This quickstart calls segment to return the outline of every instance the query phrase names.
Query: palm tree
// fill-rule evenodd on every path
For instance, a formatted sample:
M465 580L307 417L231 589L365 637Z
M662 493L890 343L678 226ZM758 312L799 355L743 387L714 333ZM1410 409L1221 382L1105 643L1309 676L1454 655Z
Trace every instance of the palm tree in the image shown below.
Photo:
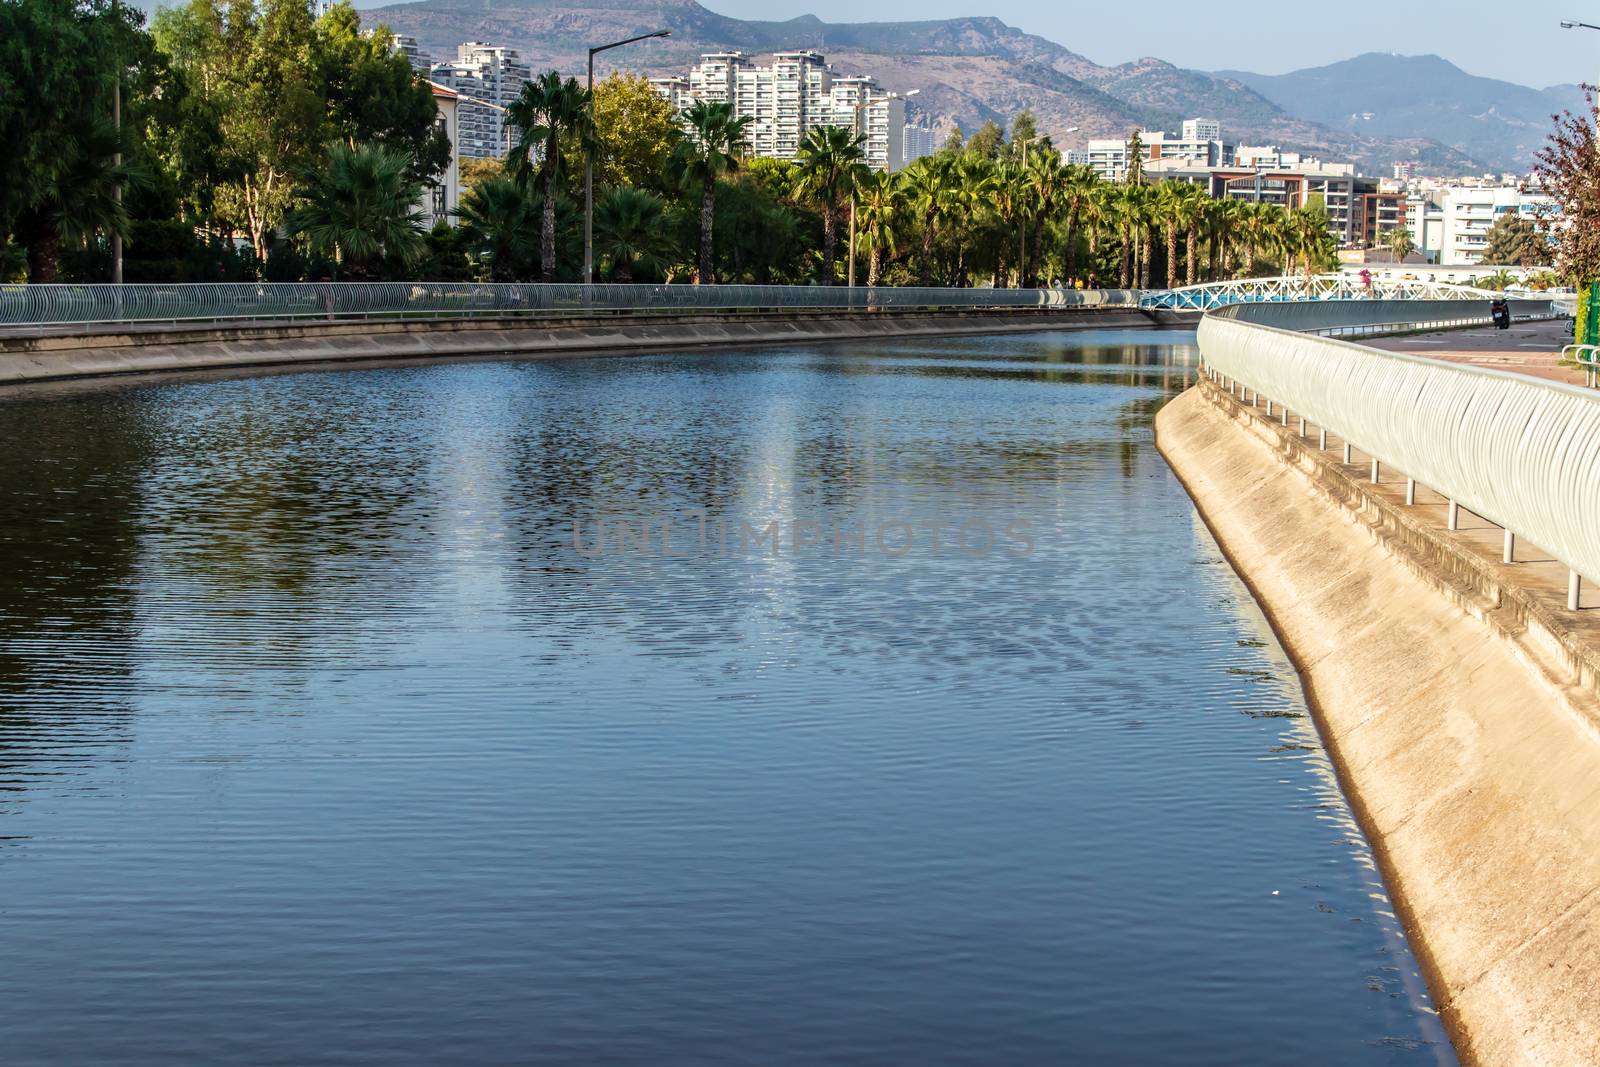
M1126 289L1132 288L1134 277L1134 259L1135 241L1142 214L1142 192L1140 186L1125 184L1117 188L1115 195L1109 202L1111 220L1115 223L1120 240L1121 263L1119 277L1119 288Z
M713 231L715 212L715 190L718 179L736 172L739 166L738 154L743 145L745 128L753 119L735 116L731 104L699 101L681 114L688 131L678 137L668 166L684 189L700 188L701 196L700 246L696 281L700 284L715 284Z
M927 286L932 285L932 257L934 241L941 224L946 218L954 203L953 162L948 155L941 154L919 158L902 171L905 195L909 206L920 222L921 244L920 284Z
M843 127L830 125L815 127L807 132L800 145L796 159L798 172L795 193L799 198L813 201L818 205L823 221L823 255L822 276L823 284L834 284L838 221L842 199L851 194L865 167L861 146L866 139Z
M1186 201L1183 190L1195 187L1186 182L1179 180L1168 180L1157 185L1154 205L1157 218L1165 230L1167 269L1167 288L1172 289L1178 288L1179 281L1178 240L1179 231L1187 226Z
M594 216L597 254L610 261L612 280L625 283L633 281L638 270L657 275L668 264L662 249L664 238L664 208L661 199L649 191L623 186L608 191L597 203Z
M1009 286L1008 255L1025 212L1028 192L1026 173L1018 164L1007 162L998 165L988 185L988 193L996 224L997 252L994 284L997 289ZM1020 262L1017 280L1018 289L1024 287L1025 283Z
M1100 179L1097 173L1086 166L1070 165L1065 168L1061 198L1066 209L1063 238L1064 242L1063 264L1065 273L1069 282L1074 278L1075 270L1077 228L1081 220L1089 223L1092 233L1096 219L1086 218L1086 210L1092 211Z
M481 181L464 194L455 214L460 220L460 232L466 244L478 246L480 256L488 256L492 281L509 282L518 280L518 264L532 262L539 253L541 234L539 206L520 184L509 178L500 177Z
M40 195L21 215L15 225L19 242L25 246L29 282L44 283L56 281L61 244L82 245L99 233L120 235L126 240L130 227L129 215L115 189L141 177L132 167L115 163L117 153L124 151L121 134L107 121L92 118L81 123L78 135L60 146L52 158L40 162L46 169L40 176Z
M326 168L305 177L304 205L290 212L283 221L288 235L303 237L314 251L331 257L351 280L366 280L372 260L389 255L409 266L421 257L425 244L419 203L424 183L409 174L411 160L405 153L373 145L350 146L338 141L329 147Z
M1186 259L1184 277L1184 285L1195 285L1198 281L1198 256L1201 239L1201 229L1205 220L1210 198L1205 189L1200 185L1188 184L1180 190L1177 210L1179 223L1185 231Z
M1046 224L1053 214L1067 186L1068 174L1062 165L1060 152L1051 147L1043 147L1029 156L1024 178L1032 201L1027 207L1033 222L1033 252L1028 264L1030 278L1036 285L1044 255L1043 247Z
M897 252L898 237L896 227L903 204L902 184L897 176L886 172L868 172L856 185L854 192L857 214L858 242L868 253L867 287L875 289L879 284L885 257L893 257Z
M515 154L514 174L526 185L536 174L544 179L540 253L541 281L554 282L556 275L556 204L558 183L566 161L562 146L562 136L576 134L582 153L593 151L593 133L589 94L573 77L562 81L557 71L549 71L538 78L523 84L520 94L506 110L506 120L522 132ZM539 160L536 169L533 162L536 154Z
M1403 263L1407 257L1416 252L1416 244L1408 227L1398 226L1388 234L1387 244L1395 263Z
M951 283L962 288L969 283L966 266L969 238L975 228L973 224L992 208L991 199L996 193L999 183L997 164L986 157L975 153L968 153L961 158L955 169L952 198L963 225L958 227L956 233L956 258Z

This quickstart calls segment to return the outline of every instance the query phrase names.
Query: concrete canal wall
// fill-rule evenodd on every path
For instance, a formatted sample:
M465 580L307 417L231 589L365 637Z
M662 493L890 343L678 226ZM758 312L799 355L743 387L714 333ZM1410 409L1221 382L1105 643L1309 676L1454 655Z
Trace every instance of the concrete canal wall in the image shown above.
M1373 492L1284 427L1205 380L1163 409L1157 419L1157 442L1231 560L1259 600L1298 667L1348 794L1385 868L1385 874L1463 1062L1484 1065L1589 1065L1600 1061L1600 704L1596 698L1593 648L1579 646L1532 596L1488 576L1483 563Z
M828 311L637 315L549 320L472 318L321 322L312 320L79 328L0 335L0 384L138 373L321 364L360 360L379 361L495 356L554 358L601 353L638 354L672 348L727 347L848 340L1069 329L1146 328L1184 321L1174 313L1085 307L924 312L904 311Z

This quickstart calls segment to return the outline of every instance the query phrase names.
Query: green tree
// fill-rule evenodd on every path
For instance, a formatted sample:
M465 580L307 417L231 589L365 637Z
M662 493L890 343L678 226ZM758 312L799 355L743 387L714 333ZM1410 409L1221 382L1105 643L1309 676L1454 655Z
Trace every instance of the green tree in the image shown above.
M1045 257L1044 240L1047 223L1055 214L1059 200L1065 191L1069 176L1062 164L1060 153L1054 149L1046 138L1027 152L1023 177L1029 196L1024 224L1033 235L1033 251L1027 264L1028 278L1021 280L1023 284L1038 284ZM1028 116L1031 123L1031 113L1025 110L1019 117Z
M829 125L810 129L801 142L797 156L796 196L817 205L823 220L822 284L834 284L837 243L837 227L843 204L866 169L861 148L864 139L844 127Z
M317 82L313 21L306 0L266 0L259 13L248 3L230 5L226 25L219 120L224 152L224 180L216 195L217 209L241 221L259 258L265 263L272 254L266 236L278 226L297 195L296 176L309 172L321 157L330 132L327 109Z
M538 261L541 239L541 205L529 195L521 184L506 176L482 180L465 193L455 213L460 222L461 238L480 262L487 262L491 281L512 282L530 276Z
M1092 230L1095 225L1095 220L1085 218L1086 209L1092 210L1092 205L1101 182L1097 173L1088 167L1079 165L1066 166L1061 196L1065 209L1063 241L1063 270L1069 281L1077 277L1076 267L1078 230L1081 222L1088 221Z
M698 101L683 113L689 130L678 137L672 154L670 166L681 187L687 190L697 188L701 195L700 218L700 241L697 281L702 284L715 284L714 236L717 181L722 177L733 174L739 167L738 152L743 145L745 128L751 119L734 116L731 104Z
M518 97L507 109L506 120L523 132L514 154L514 174L519 182L527 186L537 177L543 186L540 256L541 281L552 282L556 280L556 214L559 185L567 163L567 153L563 147L563 135L571 135L577 139L580 151L593 151L593 130L588 111L589 95L574 78L562 80L557 72L550 71L524 84Z
M1509 213L1500 216L1488 230L1487 243L1480 262L1488 264L1523 267L1546 266L1552 263L1553 259L1550 243L1534 220L1514 213Z
M338 141L329 149L325 166L306 176L304 204L285 216L285 227L289 235L303 237L314 252L331 257L351 280L368 280L373 261L388 256L407 266L415 264L425 250L419 202L424 182L410 174L412 159L401 151L374 145L348 146Z
M953 125L947 135L942 147L942 151L948 153L959 153L965 150L965 144L963 131L959 125Z
M1416 245L1409 228L1402 226L1397 226L1387 234L1387 246L1395 263L1402 263L1412 254L1416 251Z
M879 285L885 261L894 257L899 249L897 228L903 206L902 184L897 176L888 172L870 172L857 183L854 194L857 207L858 242L868 255L867 286L872 289Z
M998 159L1005 142L1005 129L993 120L989 119L985 121L966 143L965 152L974 153L992 161Z
M955 203L954 182L955 157L946 153L919 158L901 172L907 205L916 218L921 235L921 260L919 265L920 285L932 285L933 251L935 240Z
M396 48L393 33L383 24L364 34L355 8L343 1L331 6L314 24L313 58L319 82L317 89L325 103L331 133L353 147L360 142L397 150L407 157L410 174L425 182L439 176L450 162L451 147L448 135L437 123L438 110L428 83L415 75L406 56Z
M636 74L614 72L594 87L595 156L594 173L596 183L605 186L627 185L660 193L668 192L664 165L672 149L678 129L675 113L670 103L652 89L647 78Z
M596 202L594 219L597 256L609 262L612 279L618 282L632 282L640 273L656 278L667 265L664 249L665 234L663 204L660 198L650 191L620 185L610 190Z

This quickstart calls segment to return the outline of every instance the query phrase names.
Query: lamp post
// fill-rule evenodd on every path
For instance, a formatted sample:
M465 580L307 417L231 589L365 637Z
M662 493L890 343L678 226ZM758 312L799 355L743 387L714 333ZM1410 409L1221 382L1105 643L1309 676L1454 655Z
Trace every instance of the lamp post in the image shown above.
M116 71L113 86L113 120L118 140L118 149L114 156L114 165L120 169L123 161L121 150L121 133L122 129L121 98L122 67L119 46L116 51ZM112 235L112 283L120 285L123 281L123 240L120 232L114 229ZM120 25L121 19L120 4L114 0L112 6L113 22L120 24L115 28L120 43ZM114 199L119 205L124 197L120 179L114 187Z
M595 116L593 99L594 77L594 58L599 53L643 40L670 37L670 30L661 30L590 48L587 51L587 85L589 116L591 131L590 143L585 147L585 205L583 282L586 287L594 281L593 256L593 163L594 149L592 137Z
M857 198L852 190L850 209L848 249L847 288L855 288L856 265ZM878 101L870 99L853 106L852 126L859 135L860 114L868 107ZM914 89L902 94L890 93L880 98L884 100L907 99L919 93L921 89Z
M1594 30L1600 30L1600 26L1572 19L1561 20L1560 24L1563 29L1575 29L1582 28ZM1595 117L1597 129L1600 129L1600 99L1596 99L1596 113ZM1597 93L1600 93L1600 87L1597 87Z

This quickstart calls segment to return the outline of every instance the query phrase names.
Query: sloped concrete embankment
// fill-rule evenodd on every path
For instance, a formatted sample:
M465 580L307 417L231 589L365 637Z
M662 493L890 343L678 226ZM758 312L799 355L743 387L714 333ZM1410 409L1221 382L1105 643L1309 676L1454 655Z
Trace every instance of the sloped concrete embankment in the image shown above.
M475 357L556 358L603 353L635 354L672 348L723 347L1065 329L1146 328L1180 321L1174 315L1126 309L1080 308L1036 311L1023 309L943 313L861 312L746 313L578 318L550 321L477 319L204 324L72 330L0 337L0 384L122 374L334 363Z
M1556 656L1509 588L1492 599L1464 578L1476 565L1440 539L1423 538L1400 510L1361 492L1351 479L1206 382L1169 404L1157 417L1157 442L1240 574L1249 584L1297 665L1346 789L1374 846L1462 1060L1482 1065L1590 1065L1600 1062L1600 715L1584 649Z

